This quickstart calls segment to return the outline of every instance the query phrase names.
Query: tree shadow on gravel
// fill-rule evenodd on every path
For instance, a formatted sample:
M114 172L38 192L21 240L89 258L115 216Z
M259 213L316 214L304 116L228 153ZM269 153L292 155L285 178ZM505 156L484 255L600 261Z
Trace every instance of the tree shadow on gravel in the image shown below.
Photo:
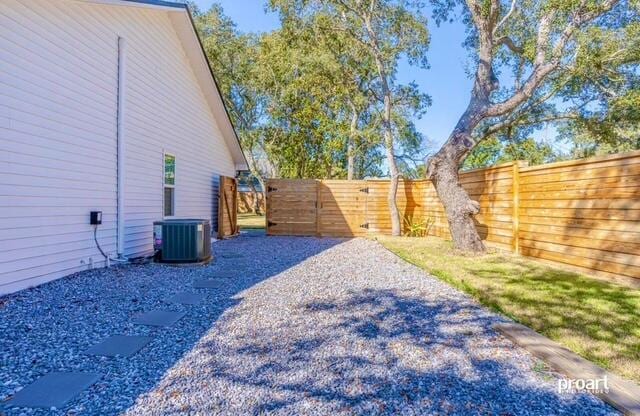
M241 292L303 262L307 259L346 241L342 239L326 239L270 237L253 235L218 242L212 247L217 260L208 266L180 267L156 264L127 266L83 272L1 298L0 315L0 414L20 414L23 410L2 406L2 402L10 398L13 392L52 371L76 371L95 372L104 375L99 382L51 414L117 414L133 405L138 397L154 390L159 382L181 358L185 356L216 323L221 315L238 304ZM110 335L150 335L153 341L131 358L87 356L84 351ZM132 324L131 318L140 313L158 309L186 312L185 316L171 327L158 328ZM167 301L178 292L193 292L207 295L199 305L181 305ZM224 284L220 289L194 289L191 284L196 280L218 277L225 273ZM249 357L253 354L266 354L264 350L254 350L249 345L242 353ZM228 256L224 254L242 254L240 258Z
M385 290L363 289L338 299L326 299L298 304L287 323L262 327L257 323L228 336L223 340L213 339L199 345L196 352L207 365L198 367L198 380L207 380L205 392L190 393L186 388L192 380L182 376L171 377L162 383L183 396L182 402L153 409L166 414L178 414L182 412L221 414L259 414L272 413L295 414L434 414L549 415L556 414L589 415L606 414L613 411L586 394L558 395L550 375L532 371L533 361L490 329L496 318L477 305L459 298L430 301L417 290ZM226 316L220 322L222 331L229 323Z

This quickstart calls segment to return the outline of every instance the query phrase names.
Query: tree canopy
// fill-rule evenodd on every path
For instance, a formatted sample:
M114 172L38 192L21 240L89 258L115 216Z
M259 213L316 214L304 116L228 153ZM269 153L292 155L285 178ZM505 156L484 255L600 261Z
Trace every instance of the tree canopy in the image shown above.
M458 183L458 169L481 167L514 160L525 160L532 164L640 148L640 67L639 0L266 0L267 7L280 15L281 27L268 33L241 33L218 5L206 11L194 10L195 21L250 163L254 177L326 178L355 179L373 176L390 176L392 183L388 198L395 233L399 222L395 201L398 178L428 176L433 182L447 211L457 248L476 250L484 249L471 220L479 209ZM473 86L470 99L449 137L435 138L445 144L424 163L428 142L415 123L432 104L429 95L414 83L398 83L398 67L402 59L417 67L428 68L429 25L443 25L455 19L461 21L466 29L466 47ZM535 132L544 127L557 134L552 141L541 142Z
M445 207L456 248L471 251L484 251L484 246L475 228L473 218L479 211L478 202L471 200L458 181L458 171L469 155L478 156L488 149L486 141L506 136L520 153L526 141L518 140L518 131L551 122L562 123L565 130L588 137L590 132L601 130L589 139L597 145L612 139L617 144L638 124L633 119L633 111L612 111L617 103L624 105L626 97L632 98L637 87L638 66L637 47L638 4L634 1L611 0L432 0L435 21L443 24L458 10L467 28L466 44L474 69L474 85L469 103L445 144L429 161L428 172Z
M241 33L219 6L214 4L209 10L203 11L190 4L207 55L219 81L224 98L247 154L253 175L257 177L322 178L351 178L378 177L388 175L389 163L385 158L384 125L384 107L375 57L362 47L363 37L357 38L349 30L363 30L353 19L344 19L342 29L337 31L333 22L343 14L333 7L315 9L305 12L305 2L279 0L270 2L270 7L281 14L282 27L269 33L253 34ZM414 84L397 85L394 78L399 54L405 52L417 60L425 58L424 51L418 52L413 41L400 36L402 43L384 43L384 62L388 67L388 80L395 96L391 116L395 139L393 146L399 153L397 159L403 174L414 174L425 153L423 136L412 122L423 113L430 102L427 95L419 91ZM429 42L425 22L416 20L420 33L422 49ZM401 31L397 25L384 31L397 34ZM377 16L376 25L384 26L387 20Z

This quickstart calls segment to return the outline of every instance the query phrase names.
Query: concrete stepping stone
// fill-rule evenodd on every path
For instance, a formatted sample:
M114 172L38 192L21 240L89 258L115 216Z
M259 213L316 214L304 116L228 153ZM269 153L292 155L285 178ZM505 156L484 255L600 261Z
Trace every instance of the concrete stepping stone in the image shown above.
M224 270L223 271L219 271L211 272L209 275L211 279L225 279L236 278L238 274L234 271Z
M190 305L195 305L200 303L207 295L194 293L186 292L181 292L176 294L167 300L171 303L176 303Z
M186 314L182 312L165 311L161 310L152 311L140 314L133 318L133 323L137 324L153 326L162 326L166 327L172 325L182 318Z
M222 258L233 259L239 258L243 258L245 257L243 254L235 253L223 253L220 255Z
M152 341L152 337L140 336L133 336L115 335L109 337L85 351L84 353L88 355L93 355L114 357L118 356L125 357L130 357L136 353L150 342Z
M101 378L101 374L94 373L74 372L52 372L40 378L15 394L6 404L13 407L61 408L70 400L79 393L93 384Z
M219 279L206 279L198 280L194 281L193 286L194 288L215 289L221 288L227 285L228 283L226 280L218 278Z

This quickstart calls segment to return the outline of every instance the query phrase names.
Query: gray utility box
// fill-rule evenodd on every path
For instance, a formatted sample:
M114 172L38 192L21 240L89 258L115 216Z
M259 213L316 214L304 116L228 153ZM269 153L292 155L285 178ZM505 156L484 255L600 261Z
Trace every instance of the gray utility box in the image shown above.
M169 220L159 221L154 222L154 248L157 252L156 259L161 262L174 263L191 263L206 262L210 260L212 256L211 251L211 226L209 220L199 219L173 219Z

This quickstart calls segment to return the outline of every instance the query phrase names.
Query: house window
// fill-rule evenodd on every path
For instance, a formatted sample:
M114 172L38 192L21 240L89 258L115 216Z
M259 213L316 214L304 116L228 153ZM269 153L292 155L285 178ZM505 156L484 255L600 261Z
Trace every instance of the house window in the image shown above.
M164 153L164 192L163 198L164 204L163 212L165 217L171 217L175 215L175 165L176 159L174 155Z

